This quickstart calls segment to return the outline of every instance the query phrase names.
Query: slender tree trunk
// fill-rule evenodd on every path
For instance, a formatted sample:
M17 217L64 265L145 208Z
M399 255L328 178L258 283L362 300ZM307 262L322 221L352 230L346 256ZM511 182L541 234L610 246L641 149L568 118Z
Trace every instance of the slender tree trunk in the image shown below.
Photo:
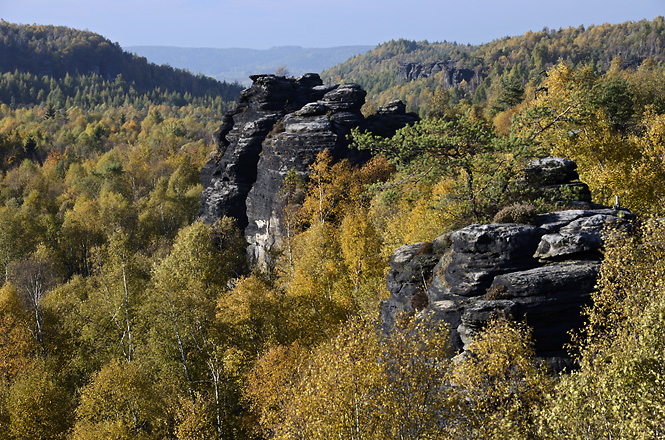
M472 170L470 166L464 166L463 168L467 175L467 181L466 185L467 199L470 205L473 214L476 220L478 220L479 214L478 216L474 191L474 179Z
M187 380L188 392L193 403L194 401L194 395L192 387L192 381L186 356L186 353L179 328L174 306L170 296L166 293L167 302L168 302L171 321L173 326L176 338L178 349L186 380Z
M46 354L47 352L44 342L43 329L43 320L40 312L38 307L39 297L35 297L33 300L33 306L35 318L36 332L36 339L42 350L43 354Z
M223 434L224 434L221 415L220 393L219 391L220 383L221 369L216 368L217 360L208 359L208 364L213 382L215 397L215 406L216 414L217 430L219 438L223 438Z
M126 329L127 334L128 338L128 354L127 358L128 362L132 362L134 349L133 344L133 340L131 320L130 314L129 291L127 283L126 276L125 264L123 262L122 267L123 284L125 296L125 307Z

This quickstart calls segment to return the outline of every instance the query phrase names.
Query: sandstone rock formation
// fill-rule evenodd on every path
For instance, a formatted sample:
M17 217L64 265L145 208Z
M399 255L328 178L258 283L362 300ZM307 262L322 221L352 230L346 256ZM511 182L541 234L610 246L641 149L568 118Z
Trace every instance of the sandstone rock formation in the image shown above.
M201 169L201 182L204 188L201 198L199 217L210 223L225 215L237 219L238 226L244 231L252 258L259 263L265 260L267 251L281 240L280 216L282 212L280 191L284 177L290 169L305 174L321 150L330 150L337 159L347 158L360 163L364 158L363 154L348 147L347 135L354 126L383 135L392 135L398 129L417 120L417 116L405 113L405 106L399 102L392 102L367 119L360 111L365 99L366 92L356 84L324 85L317 74L308 74L297 78L288 78L271 75L252 75L253 85L242 92L236 108L226 114L219 132L219 145L215 156Z
M434 61L436 62L418 63L413 62L405 63L401 63L398 67L398 81L413 81L433 76L443 71L444 72L444 87L449 88L457 86L463 81L470 83L477 75L474 70L465 68L456 68L456 61Z
M537 354L545 359L556 369L571 363L564 346L569 340L569 331L582 325L581 308L588 303L599 272L604 229L608 223L625 224L635 216L629 212L581 201L574 202L570 209L538 215L534 225L518 224L499 224L471 225L457 231L443 235L430 244L420 243L400 247L393 255L387 281L390 297L381 303L381 317L385 332L389 331L401 313L411 314L421 311L447 323L454 349L463 350L491 317L499 313L523 320L532 327ZM543 183L545 191L570 185L588 190L584 184L570 181L577 177L572 162L559 159L534 161L526 173L528 181Z

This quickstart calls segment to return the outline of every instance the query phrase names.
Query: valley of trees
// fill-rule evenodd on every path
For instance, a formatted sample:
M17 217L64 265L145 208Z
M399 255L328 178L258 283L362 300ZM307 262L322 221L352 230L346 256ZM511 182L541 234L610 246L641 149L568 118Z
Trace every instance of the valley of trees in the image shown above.
M606 66L564 59L541 65L540 93L522 93L492 111L495 100L454 100L454 92L438 88L424 101L423 120L386 139L354 131L355 146L373 151L373 158L363 165L334 160L328 152L320 154L306 181L290 172L282 193L287 239L267 269L246 266L244 238L228 217L209 225L196 220L200 194L199 171L215 147L214 133L229 102L220 94L182 97L186 102L169 101L166 89L143 90L129 77L63 76L81 87L59 99L25 85L26 99L0 97L0 273L5 274L0 293L0 433L7 439L508 439L662 439L665 422L665 315L664 216L665 71L658 53L635 64L578 41L580 48L609 60ZM403 244L430 242L443 233L471 223L490 222L502 208L516 205L539 211L567 208L566 204L507 189L529 158L553 154L574 159L597 202L613 204L615 198L642 217L630 230L608 231L600 280L573 347L579 368L555 376L536 360L527 326L497 318L479 335L466 357L453 359L444 328L436 328L426 317L404 316L390 335L377 329L378 302L386 296L385 277L391 252ZM554 37L571 31L543 32L546 53L564 53L568 46ZM45 84L43 72L11 71L5 78ZM603 28L608 35L626 36L636 23ZM506 38L489 45L507 53L514 41ZM662 29L662 19L655 19L650 29ZM548 46L550 37L562 47Z

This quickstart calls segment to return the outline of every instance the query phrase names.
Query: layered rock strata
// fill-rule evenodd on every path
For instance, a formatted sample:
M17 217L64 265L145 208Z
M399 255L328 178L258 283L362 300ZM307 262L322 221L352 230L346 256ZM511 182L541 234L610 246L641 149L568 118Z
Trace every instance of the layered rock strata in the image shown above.
M201 182L204 188L201 198L199 217L210 224L225 215L235 218L239 227L244 230L252 259L259 264L265 262L270 249L281 242L283 231L281 215L283 210L281 192L284 177L291 169L304 176L320 151L330 150L336 159L347 158L355 162L362 162L366 157L360 152L350 149L347 136L355 126L383 135L392 135L398 129L417 120L417 116L406 112L403 103L394 102L380 109L376 114L366 119L360 111L365 101L366 92L356 84L324 85L317 74L309 74L296 78L288 78L271 75L252 75L253 85L242 92L236 108L226 114L219 132L218 147L214 157L201 169Z
M570 365L571 361L565 350L570 331L582 325L581 307L588 304L600 270L601 252L605 228L609 224L626 225L635 217L630 212L584 202L575 202L566 210L538 215L535 224L475 224L439 237L431 244L419 243L400 247L393 255L387 281L390 297L381 303L381 317L385 332L389 331L401 314L426 313L447 324L453 348L460 351L468 347L476 333L495 315L501 314L525 321L532 329L537 354L556 368ZM532 171L541 177L540 182L548 186L580 184L569 180L576 177L576 173L566 172L569 162L553 159L542 162L540 169L535 164ZM551 171L559 175L545 176Z

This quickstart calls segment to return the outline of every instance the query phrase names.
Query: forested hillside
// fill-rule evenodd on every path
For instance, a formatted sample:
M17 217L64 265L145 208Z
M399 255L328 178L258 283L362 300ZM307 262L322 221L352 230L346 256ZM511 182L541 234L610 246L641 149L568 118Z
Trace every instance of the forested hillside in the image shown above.
M488 104L493 111L504 110L540 85L545 77L540 73L562 61L574 67L587 66L598 72L607 71L613 58L620 54L626 64L637 65L647 57L659 63L665 59L665 21L662 16L650 21L628 22L616 25L606 24L564 29L545 29L511 37L507 37L477 46L446 42L432 43L425 41L393 40L324 72L322 77L333 82L345 81L360 83L368 92L368 98L374 108L393 99L402 99L410 109L426 113L437 91L443 88L443 74L424 79L400 83L398 79L398 67L400 63L412 62L445 61L452 60L458 68L474 69L481 80L476 85L464 84L449 91L453 104L463 99L476 104Z
M116 105L131 104L136 106L146 102L183 105L195 102L208 105L234 101L242 88L237 84L227 84L202 75L195 76L188 72L150 63L145 59L123 51L117 43L113 43L98 34L63 27L32 25L20 25L0 21L0 100L6 104L21 105L34 105L45 101L61 107L75 105L94 106L100 103Z
M3 25L7 46L29 48L24 65L7 68L0 97L0 321L0 437L12 440L61 439L381 439L655 439L664 437L665 415L665 227L665 71L661 54L664 20L532 33L477 47L392 41L335 69L341 79L363 81L377 103L397 89L424 118L386 138L353 129L350 141L372 155L365 163L337 160L325 149L304 174L284 169L284 187L276 195L284 245L271 248L267 266L248 268L245 238L231 217L206 224L198 220L201 166L229 146L215 139L234 86L191 80L192 89L170 89L169 79L188 74L133 62L100 36L52 27ZM581 311L586 322L570 343L577 369L553 373L535 356L529 327L498 315L475 334L464 355L452 352L445 327L416 312L401 315L389 334L377 329L378 303L387 296L386 277L394 250L409 243L424 257L451 245L450 233L471 223L514 222L530 226L541 212L576 209L566 191L545 197L525 190L523 167L532 158L557 154L575 161L596 202L627 207L640 219L604 234L604 257L590 306ZM475 89L444 89L437 77L396 85L397 61L425 61L448 57L487 75ZM290 125L265 127L267 143L301 135L299 116L289 113ZM422 289L433 281L416 270L414 311L424 311L429 300ZM334 114L316 101L295 110L327 125ZM341 110L340 124L349 121L343 99L325 101ZM506 302L506 292L486 292L486 303ZM357 98L362 92L349 86L340 90ZM86 56L73 56L80 44ZM246 106L236 113L257 112Z

